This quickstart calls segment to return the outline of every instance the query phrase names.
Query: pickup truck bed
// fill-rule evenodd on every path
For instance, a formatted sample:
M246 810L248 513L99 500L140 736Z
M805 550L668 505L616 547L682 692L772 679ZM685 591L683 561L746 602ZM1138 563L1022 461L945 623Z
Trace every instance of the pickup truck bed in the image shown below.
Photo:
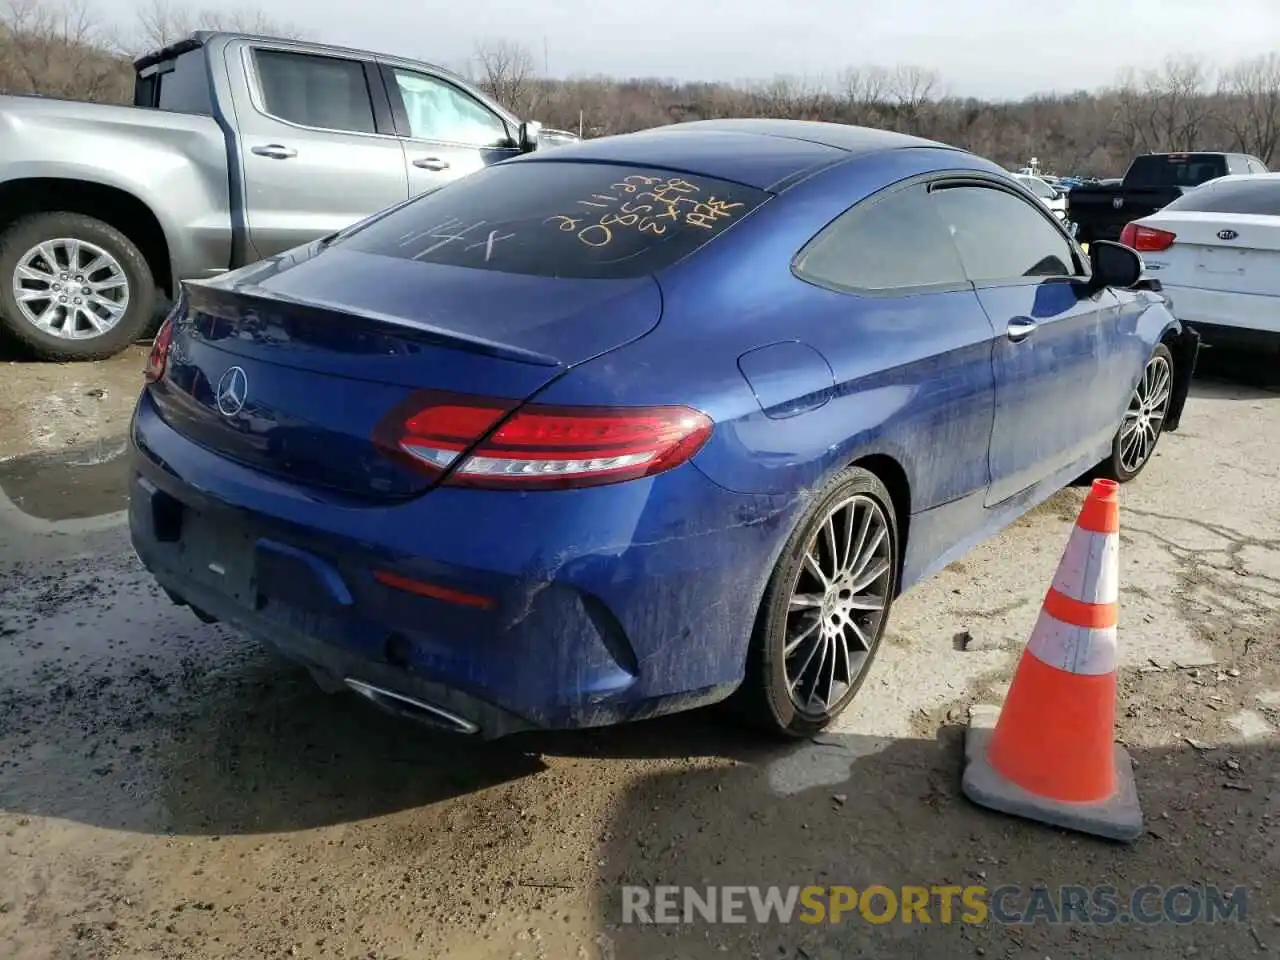
M1190 189L1212 179L1232 173L1265 172L1265 166L1256 158L1241 154L1221 153L1169 153L1143 155L1134 159L1124 177L1118 184L1106 183L1081 185L1068 193L1067 219L1076 225L1077 239L1083 243L1105 240L1117 241L1125 225L1161 209Z

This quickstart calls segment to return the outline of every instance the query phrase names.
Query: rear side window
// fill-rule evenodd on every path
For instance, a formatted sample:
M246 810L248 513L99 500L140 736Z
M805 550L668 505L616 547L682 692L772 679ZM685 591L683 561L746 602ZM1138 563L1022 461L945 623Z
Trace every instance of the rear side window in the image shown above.
M374 115L363 65L359 61L257 48L253 54L264 108L273 116L299 125L342 132L375 133Z
M1263 180L1228 181L1217 183L1208 183L1184 194L1165 207L1165 210L1214 213L1253 214L1280 216L1280 174Z
M1197 154L1146 155L1135 159L1124 179L1125 184L1137 186L1172 186L1189 187L1198 185L1208 180L1228 174L1226 157L1222 155Z
M933 209L923 184L900 189L853 207L816 236L797 258L795 270L802 278L839 289L873 292L965 283L966 279L956 250L943 224Z
M134 105L181 113L211 115L212 105L209 87L210 83L202 49L185 52L174 59L160 63L136 81Z
M766 192L713 178L661 170L593 163L518 161L489 166L428 194L338 241L350 249L406 259L523 274L589 279L624 278L650 274L681 260L754 211L770 196Z

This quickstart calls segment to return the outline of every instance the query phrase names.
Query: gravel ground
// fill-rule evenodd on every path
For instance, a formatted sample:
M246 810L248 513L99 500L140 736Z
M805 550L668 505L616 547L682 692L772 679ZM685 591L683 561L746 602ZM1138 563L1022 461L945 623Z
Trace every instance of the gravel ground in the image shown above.
M1253 957L1280 953L1280 758L1280 442L1280 371L1210 354L1179 434L1164 439L1155 463L1122 493L1122 668L1118 736L1132 751L1149 831L1135 846L1112 845L977 810L959 795L962 725L969 704L999 701L1085 491L1070 488L906 597L895 608L890 637L854 710L831 732L799 747L762 743L713 709L623 728L568 735L530 735L486 745L435 736L314 688L307 676L234 633L169 605L136 564L119 519L124 464L117 455L145 350L112 361L64 367L15 363L0 368L0 665L0 957L43 960L271 957L646 960L666 958L1006 957L1010 958ZM621 925L621 884L719 884L1116 885L1124 896L1138 884L1247 886L1248 912L1242 923L1132 925L867 924Z

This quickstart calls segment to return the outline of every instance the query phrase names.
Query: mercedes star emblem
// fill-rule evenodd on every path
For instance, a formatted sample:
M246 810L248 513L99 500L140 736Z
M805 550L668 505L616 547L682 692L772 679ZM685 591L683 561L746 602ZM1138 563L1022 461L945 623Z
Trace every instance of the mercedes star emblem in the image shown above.
M243 369L238 366L232 366L226 370L217 383L215 398L217 407L220 413L229 418L234 417L243 410L247 397L247 378Z

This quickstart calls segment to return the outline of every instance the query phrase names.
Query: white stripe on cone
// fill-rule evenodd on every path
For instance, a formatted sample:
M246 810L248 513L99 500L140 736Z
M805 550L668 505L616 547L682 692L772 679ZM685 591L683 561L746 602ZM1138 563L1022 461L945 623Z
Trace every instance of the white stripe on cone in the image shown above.
M1104 675L1115 671L1117 666L1117 627L1089 628L1063 623L1042 609L1027 647L1027 652L1049 666L1078 675Z
M1075 526L1053 580L1053 587L1060 593L1085 603L1097 604L1118 602L1118 564L1119 534L1101 534Z

